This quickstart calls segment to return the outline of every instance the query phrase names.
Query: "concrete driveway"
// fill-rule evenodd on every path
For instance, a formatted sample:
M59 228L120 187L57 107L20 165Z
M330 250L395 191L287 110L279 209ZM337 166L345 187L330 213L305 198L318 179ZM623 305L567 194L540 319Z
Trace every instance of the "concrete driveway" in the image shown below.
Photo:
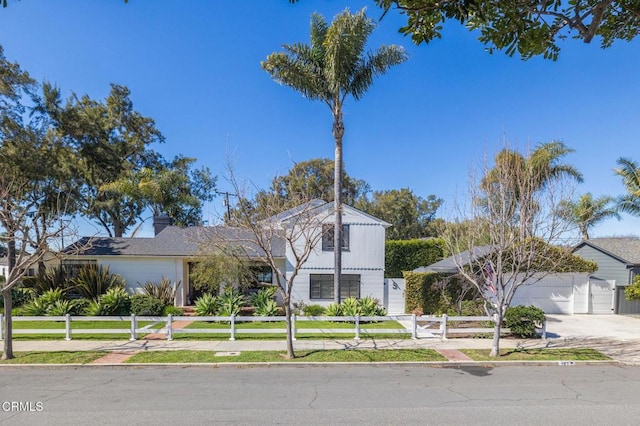
M640 318L620 315L547 315L547 338L604 338L618 340L625 340L640 339Z
M620 315L547 315L547 347L591 347L624 364L640 365L640 318Z

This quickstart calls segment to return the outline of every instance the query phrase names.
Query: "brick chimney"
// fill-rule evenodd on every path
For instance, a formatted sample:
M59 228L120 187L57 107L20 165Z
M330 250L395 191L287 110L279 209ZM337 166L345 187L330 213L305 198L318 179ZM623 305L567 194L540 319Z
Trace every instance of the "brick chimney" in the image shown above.
M171 219L168 215L164 214L159 214L161 215L156 215L153 217L154 235L156 236L164 229L172 224L172 220Z

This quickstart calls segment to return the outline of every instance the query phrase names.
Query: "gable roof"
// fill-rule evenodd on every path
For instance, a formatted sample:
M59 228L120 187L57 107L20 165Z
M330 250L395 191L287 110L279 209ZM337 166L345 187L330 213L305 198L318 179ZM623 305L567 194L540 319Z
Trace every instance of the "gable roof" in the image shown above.
M169 225L153 238L123 238L101 237L84 237L72 246L67 247L64 251L71 253L78 251L77 256L108 256L112 255L125 256L135 256L188 257L197 255L200 251L201 247L211 241L222 241L238 247L245 246L256 256L263 253L256 244L245 244L252 239L251 231L245 229L222 226L210 227L194 227L182 228ZM272 252L275 257L285 257L285 245L283 239L275 237L272 243Z
M624 263L632 265L636 265L640 264L640 238L634 237L618 237L616 238L595 238L583 241L572 249L573 253L574 252L584 246L588 246L600 251Z
M319 214L329 211L333 211L336 202L329 202L319 199L314 199L312 200L273 216L266 220L274 220L280 222L285 221L300 214L316 212ZM349 212L371 222L378 223L386 228L393 225L385 221L371 215L344 203L342 206L344 212Z
M446 273L458 273L458 265L463 265L468 264L486 256L494 250L494 246L486 245L475 247L471 250L464 251L457 255L446 258L427 266L424 266L414 269L413 272L423 272Z

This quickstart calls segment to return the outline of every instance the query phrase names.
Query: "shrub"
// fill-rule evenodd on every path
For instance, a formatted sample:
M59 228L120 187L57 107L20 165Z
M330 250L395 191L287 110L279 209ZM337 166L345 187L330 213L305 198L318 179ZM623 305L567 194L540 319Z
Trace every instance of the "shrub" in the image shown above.
M79 298L81 299L75 299L71 301L72 310L70 313L73 315L82 315L91 302L90 300L83 298Z
M330 303L325 309L325 315L330 316L341 316L342 314L342 309L341 305L333 303Z
M507 308L504 319L506 327L510 328L512 334L521 338L531 338L536 337L536 324L540 325L545 319L544 311L532 305L530 306L519 305L517 306Z
M144 284L141 287L144 294L148 295L160 300L164 306L173 305L175 302L176 290L179 284L180 283L173 283L168 279L163 277L159 283L150 281L148 281Z
M22 282L23 288L31 290L36 297L44 293L49 290L61 289L66 294L72 286L68 279L67 269L63 266L57 266L46 269L43 273L39 271L36 276L29 277L25 277Z
M253 294L250 298L250 302L253 307L255 307L254 316L274 316L278 314L278 308L276 303L274 299L277 289L274 287L266 287Z
M640 275L636 275L633 280L633 283L625 288L625 296L627 300L640 300Z
M42 302L48 306L52 305L56 302L63 300L63 290L61 289L54 289L52 290L48 290L43 293L39 298Z
M49 308L49 305L40 298L31 301L24 305L21 309L21 314L27 316L42 316L46 315Z
M87 299L96 300L102 295L106 293L109 289L119 287L124 288L125 284L124 280L117 274L110 274L108 266L86 265L78 270L78 275L73 281L74 290Z
M59 300L54 303L50 305L48 310L47 315L52 316L64 316L68 314L73 314L73 306L69 300Z
M360 307L357 299L353 297L350 297L343 300L341 304L341 311L343 316L355 316L360 314Z
M218 306L217 315L222 316L235 316L239 314L241 308L245 303L245 297L238 290L233 288L229 286L224 289L222 293L218 297Z
M205 293L199 298L194 302L194 311L197 316L212 316L216 315L217 310L218 306L217 301L217 297L209 293Z
M104 304L98 300L91 300L84 309L84 315L91 316L102 316L109 315Z
M130 311L132 314L146 316L155 316L163 314L164 305L162 301L152 296L145 294L137 294L130 297Z
M385 278L397 278L402 277L403 272L410 271L422 266L428 266L444 257L444 241L440 239L414 239L410 240L389 240L385 242Z
M358 300L359 314L363 316L382 316L386 315L386 313L380 304L378 300L372 297L368 296Z
M39 297L30 301L23 306L22 313L27 316L64 315L68 312L61 314L50 314L50 312L55 305L61 303L63 299L62 289L56 289L54 290L47 290ZM69 306L69 302L67 300L67 306ZM60 308L63 305L59 305ZM59 309L55 310L59 312Z
M166 316L170 315L175 316L180 316L184 315L184 310L181 308L174 306L170 305L164 307L162 313L163 316Z
M268 300L259 306L255 306L254 316L275 316L279 314L279 309L277 305L276 301L271 299L272 300Z
M117 286L108 289L106 293L99 297L99 301L104 307L105 315L126 315L130 313L130 298L126 291L121 287Z
M325 314L325 309L323 306L319 305L310 305L305 307L304 311L304 315L307 316L321 316Z

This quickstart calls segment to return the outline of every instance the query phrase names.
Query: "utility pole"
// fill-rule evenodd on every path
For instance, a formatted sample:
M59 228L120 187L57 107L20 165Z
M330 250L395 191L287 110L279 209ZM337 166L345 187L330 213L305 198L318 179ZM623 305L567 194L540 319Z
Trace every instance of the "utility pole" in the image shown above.
M226 208L226 217L228 222L230 222L231 218L230 206L230 202L229 197L232 196L237 196L237 195L226 191L224 192L216 191L216 194L220 195L224 195L223 204Z

